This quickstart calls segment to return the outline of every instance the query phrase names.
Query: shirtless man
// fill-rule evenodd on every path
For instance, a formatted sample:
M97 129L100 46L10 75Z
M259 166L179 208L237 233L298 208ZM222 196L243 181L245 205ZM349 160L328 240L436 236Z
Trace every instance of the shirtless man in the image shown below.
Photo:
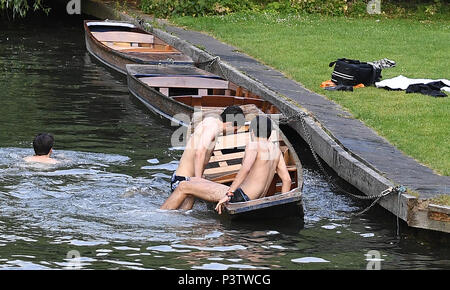
M35 156L29 156L23 159L27 162L36 162L50 164L54 164L58 163L58 161L50 157L53 151L52 150L54 143L54 138L51 134L45 133L40 133L34 138L33 143L33 147L35 152Z
M271 120L264 116L256 116L251 122L250 127L251 141L247 144L241 168L237 174L234 181L230 187L201 178L193 178L189 181L183 181L161 207L161 209L179 209L187 197L194 196L210 202L217 202L216 210L221 214L223 204L229 202L238 202L251 200L263 197L266 193L276 172L282 181L282 193L289 192L291 185L291 179L279 147L269 140L272 130Z
M238 106L231 106L224 109L224 110L219 117L206 117L198 124L193 133L189 138L177 169L173 175L171 181L171 190L173 193L181 181L189 180L192 177L196 177L201 178L205 168L210 158L218 136L222 132L225 136L229 131L234 132L245 123L245 118L242 109ZM195 200L193 196L186 198L181 208L184 209L192 209Z

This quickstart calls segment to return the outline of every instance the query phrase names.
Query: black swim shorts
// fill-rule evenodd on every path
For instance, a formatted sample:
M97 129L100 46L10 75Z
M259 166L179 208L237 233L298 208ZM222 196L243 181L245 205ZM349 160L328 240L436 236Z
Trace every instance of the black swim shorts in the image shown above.
M189 181L190 178L189 177L179 176L175 175L175 173L172 175L170 187L171 188L171 192L175 191L176 187L177 188L181 181Z
M241 188L239 188L235 190L232 197L229 202L231 203L240 202L245 202L250 200L250 199L244 192Z

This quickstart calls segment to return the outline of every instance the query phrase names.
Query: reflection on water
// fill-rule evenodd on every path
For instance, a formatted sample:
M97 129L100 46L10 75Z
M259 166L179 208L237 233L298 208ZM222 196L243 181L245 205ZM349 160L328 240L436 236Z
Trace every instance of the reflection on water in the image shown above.
M383 268L449 268L449 249L405 232L400 240L395 237L395 219L378 208L351 220L348 214L359 211L369 204L357 202L332 190L313 164L307 151L301 141L294 141L305 168L304 202L305 212L304 226L298 221L236 223L221 219L201 201L191 211L163 211L158 209L169 194L169 179L182 152L170 143L171 134L177 129L152 114L128 93L125 78L110 71L92 59L85 50L81 19L38 18L1 26L0 38L0 269L46 269L75 267L69 253L76 251L81 254L76 267L91 269L365 269L369 259L366 254L371 250L379 250ZM50 165L24 163L23 157L32 154L31 139L42 130L53 133L56 139L54 156L61 163Z

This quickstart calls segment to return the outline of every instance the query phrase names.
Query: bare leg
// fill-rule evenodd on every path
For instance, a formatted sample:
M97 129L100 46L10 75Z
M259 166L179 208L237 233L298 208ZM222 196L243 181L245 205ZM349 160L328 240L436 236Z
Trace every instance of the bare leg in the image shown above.
M197 179L189 181L182 181L173 193L169 197L164 203L161 207L161 209L178 209L184 202L187 197L195 197L211 202L218 202L226 193L229 187L221 184L217 183L204 179ZM185 206L189 205L187 201L184 205ZM188 209L187 207L182 209Z
M180 205L179 209L186 210L191 210L195 202L195 197L193 196L187 196L184 200L182 204Z

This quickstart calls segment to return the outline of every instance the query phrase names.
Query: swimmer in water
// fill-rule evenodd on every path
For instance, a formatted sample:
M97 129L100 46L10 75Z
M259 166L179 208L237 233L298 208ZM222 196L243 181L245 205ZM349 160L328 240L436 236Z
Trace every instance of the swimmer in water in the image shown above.
M40 133L34 138L33 143L33 147L35 152L35 156L29 156L23 159L27 162L36 162L48 164L54 164L58 163L58 161L50 157L52 153L52 149L54 144L54 138L51 134L45 133Z

